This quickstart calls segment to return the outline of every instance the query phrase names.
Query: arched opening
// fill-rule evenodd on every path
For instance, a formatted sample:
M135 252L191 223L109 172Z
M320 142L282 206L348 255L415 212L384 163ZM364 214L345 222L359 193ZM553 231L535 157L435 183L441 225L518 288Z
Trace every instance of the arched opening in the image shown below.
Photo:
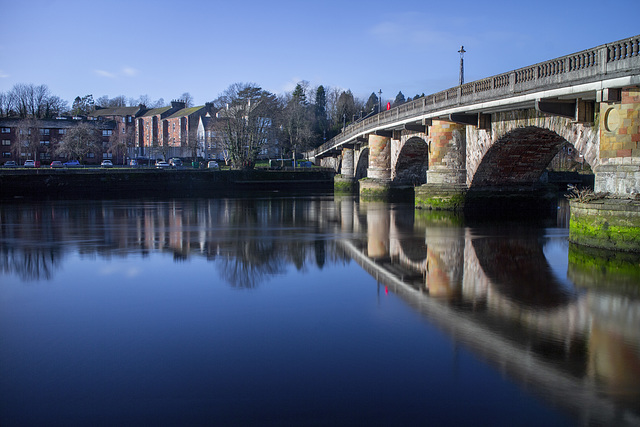
M422 138L414 137L406 141L399 153L395 167L395 174L393 178L393 182L405 184L418 185L426 184L426 171L428 167L428 151L427 144Z
M473 177L471 184L471 188L531 189L536 188L545 169L556 155L568 142L558 134L550 130L537 127L531 126L512 130L496 141L484 156Z
M357 181L363 178L367 177L367 172L369 160L369 148L364 148L359 155L355 172L355 177Z

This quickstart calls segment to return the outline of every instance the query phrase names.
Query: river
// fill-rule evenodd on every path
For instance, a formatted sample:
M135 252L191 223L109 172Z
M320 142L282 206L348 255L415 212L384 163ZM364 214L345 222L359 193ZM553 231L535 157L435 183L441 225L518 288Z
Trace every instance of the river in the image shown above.
M362 202L356 198L327 195L289 197L275 193L268 197L204 199L77 201L4 201L0 206L0 420L1 426L92 425L515 425L640 425L640 267L636 258L626 254L602 255L569 244L566 204L555 217L529 221L470 222L450 213L415 210L412 205Z

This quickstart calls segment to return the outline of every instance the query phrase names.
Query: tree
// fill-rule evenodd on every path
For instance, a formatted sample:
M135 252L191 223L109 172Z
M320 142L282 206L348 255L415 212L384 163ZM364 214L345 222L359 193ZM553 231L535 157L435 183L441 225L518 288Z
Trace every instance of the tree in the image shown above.
M189 92L186 92L181 95L180 99L185 102L185 108L190 108L196 105L193 97Z
M68 112L69 109L67 101L63 100L57 96L49 96L45 102L44 111L44 117L48 118L60 116Z
M313 134L312 129L312 111L306 103L306 98L299 83L291 94L286 94L282 100L283 107L281 118L281 123L283 148L291 151L295 160L296 153L308 149Z
M400 90L398 94L397 94L395 99L392 105L394 107L396 107L405 103L406 101L405 97Z
M316 92L314 110L315 130L319 137L323 139L326 135L327 127L327 104L325 88L321 85L317 88ZM321 143L324 141L321 139Z
M16 158L21 158L24 152L29 158L37 159L37 154L40 148L40 122L35 118L31 117L31 118L21 120L17 126L16 143L13 148Z
M345 91L347 92L342 92L338 100L337 109L338 115L342 122L341 124L348 123L352 121L353 117L358 111L356 105L354 97L350 90Z
M56 151L57 154L68 158L81 160L90 152L98 150L102 148L101 139L101 131L96 127L87 123L79 123L79 124L67 130L64 140L60 142Z
M74 101L72 105L71 113L75 116L85 116L92 112L95 108L95 103L92 95L90 94L82 97L77 96Z
M277 98L271 93L252 83L236 83L229 86L218 99L214 102L219 110L217 114L218 119L216 123L216 134L222 145L228 153L229 159L233 168L252 168L258 156L262 150L268 148L273 138L273 120L277 106Z
M31 117L38 119L46 117L47 111L47 104L52 97L47 86L43 85L36 86L32 84L15 84L9 95L12 106L18 116L22 118Z
M372 92L365 105L365 110L367 114L374 111L375 110L376 112L379 106L379 100L375 93Z
M133 148L135 140L134 135L134 127L130 127L123 133L117 132L117 127L115 132L114 131L109 139L109 147L107 151L113 155L116 159L120 156L122 156L123 165L127 164L126 163L126 157L129 152L129 150Z
M14 99L11 92L0 92L0 115L7 117L14 113Z
M95 100L95 105L104 108L113 108L126 107L128 102L127 103L127 98L123 95L118 96L114 98L109 98L105 95Z

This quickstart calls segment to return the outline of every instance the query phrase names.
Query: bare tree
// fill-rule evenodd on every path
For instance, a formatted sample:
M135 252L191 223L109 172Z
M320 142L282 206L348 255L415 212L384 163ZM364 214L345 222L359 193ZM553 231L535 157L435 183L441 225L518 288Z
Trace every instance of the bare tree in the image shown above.
M216 134L227 152L233 168L252 168L261 151L269 146L273 137L273 116L278 104L275 95L254 84L236 83L228 87L224 93L215 101L216 105L220 109L217 114L216 129Z
M134 130L131 126L123 133L117 132L117 128L111 136L109 140L109 145L108 152L116 157L122 156L122 164L125 165L126 163L126 157L130 149L134 148Z
M45 85L36 86L32 84L16 84L11 90L12 101L17 114L23 118L29 117L40 118L45 117L46 105L47 101L51 96L48 87Z
M185 102L185 108L190 108L196 105L193 97L189 92L186 92L181 95L180 99Z
M29 158L36 160L38 151L40 150L40 125L38 120L34 118L22 119L17 126L16 143L13 148L16 158L21 158L23 153Z
M79 123L79 124L67 130L64 140L59 143L56 153L59 155L74 159L83 160L86 155L91 152L102 149L101 136L101 131L96 127L87 123Z

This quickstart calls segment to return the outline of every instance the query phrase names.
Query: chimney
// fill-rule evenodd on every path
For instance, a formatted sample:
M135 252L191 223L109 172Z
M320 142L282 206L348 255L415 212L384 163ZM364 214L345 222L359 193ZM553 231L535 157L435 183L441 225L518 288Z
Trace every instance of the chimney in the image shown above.
M186 105L186 103L185 101L177 100L172 100L171 103L172 108L177 110L178 109L184 109Z

